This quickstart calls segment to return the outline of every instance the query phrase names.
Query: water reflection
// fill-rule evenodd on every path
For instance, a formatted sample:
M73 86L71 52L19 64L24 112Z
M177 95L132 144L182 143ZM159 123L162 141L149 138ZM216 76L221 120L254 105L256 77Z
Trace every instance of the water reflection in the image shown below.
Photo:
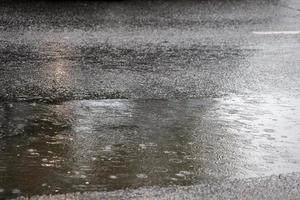
M116 100L104 100L102 101L75 101L57 105L18 103L13 103L6 112L22 118L24 122L22 131L16 132L14 130L6 129L5 137L1 141L2 150L0 155L1 163L1 182L7 194L12 194L12 189L19 189L24 194L51 193L71 191L100 190L109 190L130 187L136 187L150 185L188 184L208 178L213 178L216 174L207 174L201 166L203 161L197 159L193 151L199 153L202 149L202 143L194 147L193 132L198 132L196 127L203 123L202 115L212 102L182 101L138 101ZM11 116L3 113L2 118L4 127L8 124L19 125ZM2 104L1 109L8 106Z
M151 100L146 101L116 100L86 101L73 101L55 105L45 104L14 103L10 104L4 103L0 104L1 114L1 128L5 136L1 139L0 168L0 185L5 196L25 195L79 191L110 190L155 185L165 186L175 184L184 185L198 183L209 180L238 177L245 177L295 171L299 170L299 160L297 142L300 138L297 135L297 128L300 122L294 116L300 109L297 99L288 98L279 100L272 97L258 97L246 98L237 96L228 98L177 101Z
M300 119L298 114L300 110L299 97L294 97L290 95L282 94L274 94L254 95L250 97L244 98L237 96L222 99L220 102L215 104L219 109L212 115L218 118L230 133L242 136L237 144L239 150L244 157L244 163L241 169L246 174L253 176L261 176L274 173L275 174L300 171L300 149L298 143L300 141L299 132L299 123Z

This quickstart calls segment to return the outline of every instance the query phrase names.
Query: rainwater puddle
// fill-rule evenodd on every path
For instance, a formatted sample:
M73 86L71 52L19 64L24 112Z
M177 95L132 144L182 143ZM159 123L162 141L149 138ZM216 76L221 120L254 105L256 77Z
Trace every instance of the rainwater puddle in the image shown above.
M300 171L300 138L299 99L295 98L266 96L242 97L238 96L215 99L183 100L121 100L73 101L56 104L45 104L18 102L14 103L1 102L0 107L0 197L32 196L38 194L51 194L71 192L94 191L103 191L150 186L189 185L209 181L267 175L287 172Z

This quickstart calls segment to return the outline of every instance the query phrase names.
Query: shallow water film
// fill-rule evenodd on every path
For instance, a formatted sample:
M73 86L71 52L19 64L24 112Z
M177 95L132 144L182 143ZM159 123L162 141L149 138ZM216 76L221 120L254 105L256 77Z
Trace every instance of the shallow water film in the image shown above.
M187 185L224 179L230 177L240 178L267 175L275 173L291 172L299 170L300 159L298 142L300 141L299 130L299 116L295 117L300 110L299 99L283 97L260 96L249 98L235 96L216 99L186 100L96 100L73 101L55 104L20 103L0 103L1 117L0 185L2 189L2 195L12 196L82 191L102 191L145 186Z

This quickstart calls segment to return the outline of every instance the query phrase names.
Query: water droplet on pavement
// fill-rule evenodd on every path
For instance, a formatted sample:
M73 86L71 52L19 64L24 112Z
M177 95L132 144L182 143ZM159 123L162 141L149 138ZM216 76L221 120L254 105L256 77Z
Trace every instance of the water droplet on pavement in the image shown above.
M109 145L107 146L105 146L104 151L111 151L111 146Z
M136 177L138 178L145 179L149 177L145 174L137 174Z
M178 177L185 177L185 175L180 173L174 174Z
M146 149L146 145L144 144L139 144L139 147L142 149Z
M109 178L112 179L117 179L117 176L113 175L110 175Z
M36 152L38 150L34 149L28 149L27 151L30 153Z

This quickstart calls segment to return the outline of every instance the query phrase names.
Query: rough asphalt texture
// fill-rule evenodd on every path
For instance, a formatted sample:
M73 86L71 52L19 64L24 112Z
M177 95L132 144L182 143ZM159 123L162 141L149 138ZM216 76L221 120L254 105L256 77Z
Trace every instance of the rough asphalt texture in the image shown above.
M234 180L223 182L184 187L178 187L178 186L163 188L156 187L150 188L142 188L134 190L122 190L110 192L92 192L80 194L79 193L62 195L44 196L35 196L28 199L33 200L42 200L50 199L54 200L77 199L107 199L111 200L116 199L206 199L219 200L238 199L249 200L258 199L262 200L269 199L279 200L286 199L299 199L300 195L300 173L293 173L291 174L258 178L253 178L241 180ZM23 197L18 200L29 200Z
M299 59L300 46L299 35L255 35L254 31L294 31L299 29L300 3L296 0L264 0L260 1L240 0L204 0L200 1L94 1L59 2L43 1L19 1L15 4L8 1L0 1L0 99L16 101L29 100L54 101L59 100L117 98L157 99L215 97L232 94L243 94L277 92L281 93L287 90L292 94L298 94L300 82Z

